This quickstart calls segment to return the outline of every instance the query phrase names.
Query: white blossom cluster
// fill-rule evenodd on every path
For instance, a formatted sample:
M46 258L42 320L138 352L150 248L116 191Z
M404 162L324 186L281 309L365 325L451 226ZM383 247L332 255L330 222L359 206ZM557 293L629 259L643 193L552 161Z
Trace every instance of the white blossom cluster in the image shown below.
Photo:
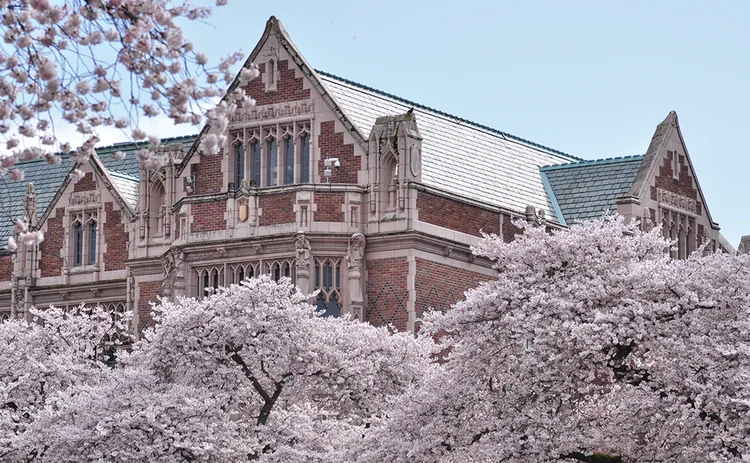
M510 244L490 235L475 251L496 261L499 277L466 293L466 299L447 312L431 312L422 317L419 335L398 334L346 319L323 318L287 280L276 283L266 276L222 289L201 301L190 299L154 306L157 324L128 353L120 350L118 369L104 369L97 355L115 328L104 313L67 314L57 309L39 312L43 326L13 321L0 326L0 461L57 462L405 462L427 463L490 462L742 462L750 459L750 257L696 252L689 260L671 260L659 231L645 232L612 217L550 233L541 227L519 224L525 231Z
M211 8L196 6L185 0L0 0L0 182L23 180L23 170L13 167L18 161L44 158L50 164L60 163L60 154L69 154L75 162L87 162L99 140L97 130L103 127L113 127L122 131L135 141L148 140L149 144L137 152L138 157L148 169L155 170L164 164L166 157L153 149L161 143L157 135L148 133L148 119L163 114L176 124L204 124L207 115L212 128L202 143L203 152L216 154L225 141L228 117L239 105L245 109L255 104L239 87L215 109L206 114L205 109L224 95L224 87L234 81L233 67L243 56L236 52L210 67L207 55L195 50L193 44L184 37L180 24L186 21L203 21L212 14ZM64 121L87 139L80 147L58 137L55 127ZM256 67L248 66L240 73L243 80L259 75ZM227 0L216 0L216 6L226 5Z
M14 322L0 325L0 402L0 434L0 461L69 462L235 462L239 461L298 462L331 461L339 451L341 441L357 436L410 386L417 385L430 366L429 344L408 334L396 334L351 320L321 317L287 279L277 283L266 276L224 289L204 300L184 299L177 305L165 302L155 307L157 324L145 332L145 339L133 345L131 354L118 350L120 366L113 370L104 369L94 356L105 333L99 324L85 332L86 317L64 317L59 309L38 313L45 321L43 326ZM61 348L71 342L77 349L46 357L51 336ZM39 375L53 376L48 381Z

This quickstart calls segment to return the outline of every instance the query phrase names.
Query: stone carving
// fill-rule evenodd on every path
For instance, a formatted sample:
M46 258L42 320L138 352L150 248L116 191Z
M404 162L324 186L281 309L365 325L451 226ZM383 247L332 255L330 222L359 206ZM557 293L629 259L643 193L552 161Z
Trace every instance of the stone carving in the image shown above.
M295 260L297 268L303 267L305 268L309 268L309 264L311 253L311 248L310 243L303 231L299 231L296 236L295 241Z
M309 291L309 277L311 253L311 248L310 243L303 231L299 231L295 238L295 255L296 277L296 283L299 289L303 294L307 294Z
M364 252L366 244L366 237L361 233L356 233L350 237L346 259L349 269L357 268L356 269L361 268L361 264L364 257Z
M68 300L70 297L70 293L66 291L62 291L61 290L60 295L63 300Z
M128 268L127 282L128 290L128 302L134 303L135 299L135 280L132 268Z
M219 258L224 258L227 254L227 252L225 248L217 248L217 254Z
M263 249L262 245L258 244L257 244L253 246L252 249L255 254L259 254L261 253Z
M697 201L681 195L659 188L657 190L657 199L659 202L680 210L698 215L698 206Z
M83 206L91 204L96 204L100 202L100 196L97 192L91 191L89 192L75 192L70 194L69 203L72 206Z
M541 209L537 210L533 205L527 205L525 211L526 219L528 223L532 223L536 225L543 225L545 222L545 211Z
M349 313L352 317L359 320L363 320L364 308L364 300L362 290L361 273L361 269L365 251L366 239L362 233L356 233L350 238L346 257L348 268L348 278L349 298L350 306L345 309L345 313Z
M285 103L270 105L256 106L246 111L239 111L230 118L230 123L255 122L311 114L313 113L313 102L310 100L291 103Z
M91 289L91 292L94 297L99 297L101 294L101 290L98 288L95 288Z

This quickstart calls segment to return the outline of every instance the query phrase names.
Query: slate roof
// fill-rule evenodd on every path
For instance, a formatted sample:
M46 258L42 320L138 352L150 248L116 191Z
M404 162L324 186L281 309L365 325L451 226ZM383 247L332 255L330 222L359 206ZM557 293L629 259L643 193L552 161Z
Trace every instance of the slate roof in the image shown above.
M108 170L115 187L118 191L123 199L135 210L137 208L138 196L139 178L134 176L112 170Z
M41 218L75 164L68 156L61 156L62 162L57 165L49 165L43 160L18 162L14 167L24 170L24 180L13 182L6 177L0 180L0 251L13 231L13 221L23 215L23 200L28 183L33 183L37 197L37 215ZM96 152L103 165L112 178L115 186L123 199L135 208L138 197L138 184L140 172L140 162L135 154L135 150L148 146L146 142L140 143L122 143L96 148ZM162 139L162 144L182 143L186 150L197 139L195 135ZM126 152L126 158L117 161L113 156L116 151Z
M540 172L551 203L562 223L569 225L581 221L598 217L607 211L616 212L617 208L615 199L627 195L635 179L644 156L633 156L578 162L560 165L542 166Z
M422 137L422 183L462 196L522 213L528 205L547 210L554 219L539 172L539 166L575 161L580 159L564 153L523 139L362 85L321 71L316 71L328 91L363 136L367 139L377 117L401 114L412 108Z
M24 179L20 181L12 181L7 176L0 180L0 209L3 213L0 217L0 250L5 244L7 238L13 234L13 221L22 217L24 213L23 206L23 199L26 193L28 183L33 183L35 187L35 193L37 197L37 213L39 218L54 198L59 187L68 175L74 164L70 158L63 157L60 164L51 165L42 160L32 161L22 161L13 166L24 171Z

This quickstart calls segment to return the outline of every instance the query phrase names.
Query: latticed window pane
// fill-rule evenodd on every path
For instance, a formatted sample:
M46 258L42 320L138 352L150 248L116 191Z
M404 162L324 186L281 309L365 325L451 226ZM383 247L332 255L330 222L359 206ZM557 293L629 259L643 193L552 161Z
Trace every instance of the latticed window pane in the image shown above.
M74 266L82 266L83 250L83 228L81 223L77 222L74 226L73 233L74 246L73 255Z
M287 137L289 138L284 139L284 184L294 184L294 139L291 137Z
M243 144L237 144L235 147L235 151L234 155L235 159L234 171L234 188L239 189L244 178L245 162L245 150Z
M275 186L277 183L278 166L277 164L278 160L277 155L277 140L269 140L267 146L267 186Z
M310 158L309 135L304 133L300 138L300 165L301 169L300 176L300 183L309 183L309 164Z
M252 181L255 187L259 187L261 180L261 160L260 143L255 142L251 144L251 159L252 177Z
M96 263L97 247L97 223L92 221L89 225L88 256L88 264L92 265Z
M327 291L332 287L333 273L333 269L330 263L327 261L323 268L323 286Z

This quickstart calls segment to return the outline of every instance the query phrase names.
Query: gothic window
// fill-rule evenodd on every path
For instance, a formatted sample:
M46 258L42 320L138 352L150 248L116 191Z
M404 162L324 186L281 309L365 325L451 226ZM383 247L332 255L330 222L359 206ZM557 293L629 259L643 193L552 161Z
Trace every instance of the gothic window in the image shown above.
M310 179L310 137L308 132L302 132L299 138L300 150L300 165L301 169L300 176L300 183L309 183Z
M266 262L265 266L266 270L266 273L270 275L275 281L279 281L283 277L290 278L294 283L295 275L293 271L293 266L291 261L285 260L280 261L276 261Z
M315 271L315 288L320 291L316 302L318 311L324 311L324 316L331 316L336 317L340 316L341 287L340 284L341 279L340 270L340 261L330 259L316 260Z
M241 184L244 179L245 169L245 149L243 143L237 143L234 147L234 177L233 182L235 190L240 188Z
M291 135L283 139L284 161L284 184L294 184L294 139Z
M3 313L1 317L0 315L0 323L4 323L10 320L10 314L8 313Z
M167 213L166 196L164 186L161 181L155 181L152 186L151 191L149 207L150 221L150 235L152 238L157 237L161 237L164 235L165 227L165 222L167 218Z
M269 138L267 141L266 166L266 174L267 186L273 186L277 185L278 169L278 146L276 138Z
M97 261L97 215L95 211L77 213L73 216L71 228L70 241L71 262L73 267L81 267L87 265L94 265Z
M83 266L83 245L84 241L83 232L83 225L79 219L73 225L73 266Z
M393 153L387 153L381 160L380 177L379 181L380 185L380 194L381 212L388 212L395 211L397 206L398 182L398 163L397 159Z
M196 269L198 280L198 291L196 296L200 299L207 297L215 293L217 289L223 285L223 267L212 267L210 268Z
M261 181L261 151L260 142L256 140L257 141L252 142L250 146L251 177L252 183L255 187L260 187Z
M88 224L88 264L91 265L95 264L97 260L97 222L91 218Z
M680 226L677 237L677 255L678 259L682 259L686 258L685 249L685 234L682 226Z
M236 284L240 283L246 279L252 278L256 275L255 264L242 263L244 264L236 264L231 266L232 274L233 275L232 282Z

